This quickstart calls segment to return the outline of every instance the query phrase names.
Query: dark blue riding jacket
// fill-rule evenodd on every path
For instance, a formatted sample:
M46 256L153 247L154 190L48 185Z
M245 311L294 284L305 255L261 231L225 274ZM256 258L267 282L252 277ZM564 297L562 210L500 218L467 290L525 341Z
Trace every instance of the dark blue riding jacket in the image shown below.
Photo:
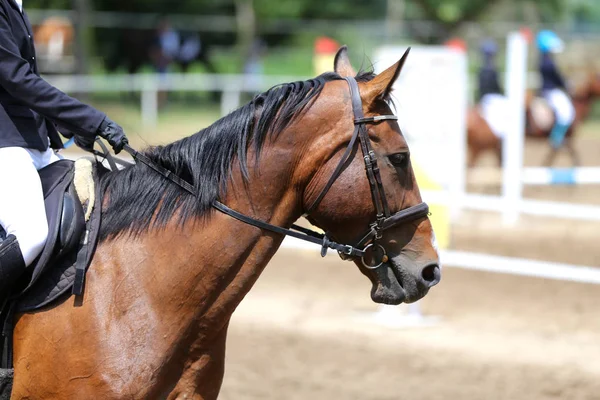
M498 75L496 69L491 63L487 63L480 69L478 79L479 77L479 101L484 96L488 94L502 94L503 92L498 80Z
M23 147L43 151L47 149L49 141L53 148L61 148L62 144L57 129L64 133L86 136L95 135L104 118L105 114L65 94L48 83L39 76L36 60L32 29L26 14L20 11L19 7L14 0L0 0L0 147Z
M546 90L559 89L566 90L566 85L564 80L554 62L554 61L549 53L543 53L541 57L539 67L542 78L542 84L541 89L542 91Z

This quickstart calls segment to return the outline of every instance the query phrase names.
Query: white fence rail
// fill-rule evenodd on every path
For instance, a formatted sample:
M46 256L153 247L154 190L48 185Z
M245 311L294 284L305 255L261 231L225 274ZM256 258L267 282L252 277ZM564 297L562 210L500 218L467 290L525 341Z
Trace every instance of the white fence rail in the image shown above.
M523 168L522 175L522 182L527 185L555 185L596 184L600 184L600 167L557 168L535 167Z
M453 267L497 273L511 274L515 275L576 282L592 284L600 284L600 268L525 259L449 250L441 250L440 255L442 267ZM290 237L283 241L282 248L318 251L318 246ZM329 255L338 256L333 252L328 252Z
M141 93L141 104L142 120L144 124L152 126L157 123L158 115L158 92L163 91L218 91L223 93L221 100L221 116L228 113L240 106L240 97L242 93L252 93L261 92L277 84L306 79L306 77L291 76L245 75L223 74L191 74L172 73L164 75L152 74L115 75L108 76L102 75L57 75L44 77L51 83L65 92L90 93L113 93L136 92Z

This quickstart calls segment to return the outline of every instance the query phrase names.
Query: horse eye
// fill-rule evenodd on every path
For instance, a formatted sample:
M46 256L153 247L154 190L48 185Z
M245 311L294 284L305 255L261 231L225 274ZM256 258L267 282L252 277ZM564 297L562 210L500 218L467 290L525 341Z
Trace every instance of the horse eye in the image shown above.
M407 152L403 152L401 153L397 153L389 156L390 161L394 166L399 167L406 167L408 163L409 157L409 153Z

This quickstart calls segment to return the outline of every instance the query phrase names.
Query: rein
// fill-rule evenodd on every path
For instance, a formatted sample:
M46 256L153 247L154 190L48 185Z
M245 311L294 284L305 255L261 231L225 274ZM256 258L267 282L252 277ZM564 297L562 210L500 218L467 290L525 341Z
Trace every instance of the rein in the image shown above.
M219 211L247 224L251 225L280 234L290 236L322 246L321 254L324 258L328 249L332 249L348 256L353 256L364 257L365 252L348 245L339 244L330 240L327 236L318 232L293 224L291 229L287 229L264 222L245 215L234 210L219 201L214 201L211 206ZM152 169L156 172L177 185L195 197L197 196L194 186L169 170L155 163L146 156L126 144L123 149L132 156L135 160L144 164Z
M355 245L341 244L332 240L325 234L293 224L290 229L279 227L243 214L218 201L212 203L213 208L244 223L279 234L290 236L321 246L321 256L325 257L329 248L336 250L342 259L346 260L355 257L360 257L363 265L369 269L377 269L389 260L385 248L376 241L382 239L383 231L400 224L412 221L429 216L429 208L425 202L402 210L392 215L387 202L376 155L370 143L366 126L367 123L377 123L384 120L397 120L396 115L385 115L369 117L365 117L362 110L362 103L357 82L354 78L347 77L346 80L350 88L355 128L351 139L338 165L328 182L318 196L307 209L305 216L314 210L325 196L341 173L353 150L357 141L360 143L372 197L376 212L376 221L370 224L368 231L357 240ZM194 186L168 169L156 163L127 144L122 148L137 161L147 166L195 197L198 197ZM375 255L375 250L379 249L381 256L373 263L368 263L365 259L367 252L372 248ZM100 155L105 157L111 166L115 166L114 157L103 147L105 153Z

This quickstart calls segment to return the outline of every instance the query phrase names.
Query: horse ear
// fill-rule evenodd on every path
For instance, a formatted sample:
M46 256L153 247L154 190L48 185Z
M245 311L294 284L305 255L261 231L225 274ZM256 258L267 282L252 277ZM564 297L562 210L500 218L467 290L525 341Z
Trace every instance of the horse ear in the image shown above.
M411 48L409 47L398 62L376 76L370 81L366 83L363 90L361 90L363 99L366 103L371 103L377 100L386 98L390 93L394 84L398 77L405 63Z
M335 57L334 62L334 71L342 77L355 77L356 73L351 65L347 50L347 46L343 45L338 51Z

